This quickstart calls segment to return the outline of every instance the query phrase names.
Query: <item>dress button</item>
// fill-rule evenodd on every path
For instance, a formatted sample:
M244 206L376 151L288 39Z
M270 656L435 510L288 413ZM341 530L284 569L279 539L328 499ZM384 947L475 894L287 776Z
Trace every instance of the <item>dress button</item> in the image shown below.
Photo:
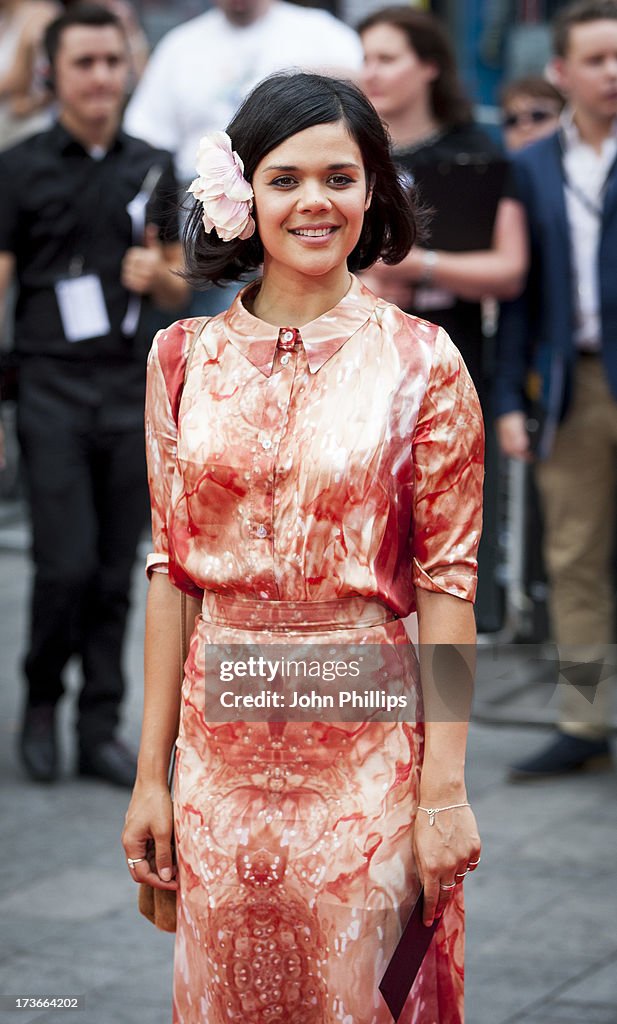
M288 330L289 331L284 331L282 334L282 340L286 342L290 342L290 341L294 340L294 334L292 331Z
M268 531L266 527L261 523L257 528L256 533L259 538L264 538L268 535Z
M272 446L272 441L268 438L266 438L261 441L262 448L265 450L269 450Z
M289 363L290 359L290 357L289 353L285 353L281 358L281 363L284 367L285 366Z

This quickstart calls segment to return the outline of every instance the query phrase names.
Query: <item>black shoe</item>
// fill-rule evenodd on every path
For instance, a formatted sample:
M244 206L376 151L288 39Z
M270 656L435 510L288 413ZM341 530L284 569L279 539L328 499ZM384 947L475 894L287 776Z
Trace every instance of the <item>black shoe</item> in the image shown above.
M135 755L120 741L116 739L112 739L80 751L78 763L78 775L99 778L118 786L132 789L135 781L137 764Z
M529 758L512 766L509 775L510 781L520 781L546 778L587 770L609 768L612 763L610 747L608 740L589 740L559 731L548 746Z
M52 782L57 779L59 763L55 721L55 705L45 704L33 706L26 704L21 729L19 744L19 754L24 767L32 780L40 782Z

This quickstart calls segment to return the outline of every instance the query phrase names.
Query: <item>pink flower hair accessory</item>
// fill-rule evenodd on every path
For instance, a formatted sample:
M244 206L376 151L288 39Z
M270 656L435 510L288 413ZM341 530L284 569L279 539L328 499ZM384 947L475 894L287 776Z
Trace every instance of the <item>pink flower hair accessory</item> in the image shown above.
M196 168L199 176L192 182L188 189L203 206L203 224L207 233L215 230L221 241L230 241L236 238L249 239L255 231L255 222L251 214L253 206L253 189L243 175L244 167L242 160L232 148L231 138L224 132L218 131L209 133L200 140Z

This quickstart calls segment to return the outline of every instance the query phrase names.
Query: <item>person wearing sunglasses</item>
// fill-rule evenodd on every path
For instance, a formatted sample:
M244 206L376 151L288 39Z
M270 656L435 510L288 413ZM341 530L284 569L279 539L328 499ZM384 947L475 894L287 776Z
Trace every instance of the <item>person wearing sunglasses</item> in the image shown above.
M530 75L513 80L506 85L501 92L501 121L505 146L509 152L517 151L530 144L553 133L557 128L560 114L564 106L565 100L557 88L540 75Z
M497 342L494 406L499 444L504 455L531 463L541 499L544 524L543 547L549 583L549 611L560 664L556 731L543 747L512 766L511 779L522 781L611 766L612 683L614 672L609 654L615 639L614 523L617 476L617 292L614 285L617 262L617 0L583 0L563 8L555 19L553 72L568 101L555 132L518 152L513 163L530 230L531 262L526 288L519 299L502 304ZM532 408L538 428L528 432L527 414Z

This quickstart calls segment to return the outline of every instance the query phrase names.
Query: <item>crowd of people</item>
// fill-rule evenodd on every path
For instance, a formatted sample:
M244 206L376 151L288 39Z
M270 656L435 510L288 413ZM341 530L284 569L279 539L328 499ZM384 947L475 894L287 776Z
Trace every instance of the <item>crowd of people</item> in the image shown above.
M358 81L389 129L395 159L409 186L431 200L434 179L444 179L428 213L428 235L395 267L378 261L362 275L373 292L448 330L466 360L491 428L492 396L503 455L529 461L529 386L554 388L533 478L542 489L554 635L559 641L608 643L612 637L610 474L601 462L602 500L595 505L603 527L584 509L574 524L564 514L572 486L551 445L571 386L567 370L573 353L584 352L575 366L604 377L599 338L611 305L599 287L612 265L610 243L600 231L602 208L610 200L613 84L608 56L598 55L596 96L585 50L594 48L594 26L612 21L612 4L589 4L566 38L582 48L571 55L561 38L548 75L533 75L505 84L501 96L503 146L473 121L472 106L459 79L451 40L439 19L410 7L383 8L366 17L355 32L324 11L297 7L282 0L228 0L168 33L148 60L148 43L129 3L113 0L99 5L106 14L84 14L84 5L43 0L6 0L0 21L0 147L9 151L2 160L2 293L10 299L15 278L19 295L14 319L4 318L21 362L19 430L24 471L32 511L35 566L31 644L25 663L30 695L27 713L46 720L33 722L36 751L52 720L63 668L76 642L75 597L95 573L114 578L114 611L113 670L104 670L111 723L123 690L120 664L130 565L143 522L143 472L138 480L143 361L156 320L148 307L180 308L189 293L170 272L180 265L177 213L163 202L190 183L199 137L228 124L242 97L261 79L284 65L309 67ZM113 388L121 412L106 423L125 475L133 464L135 497L121 504L134 523L126 528L121 583L113 565L101 563L108 523L128 482L85 450L63 471L50 454L49 401L64 424L75 415L78 444L83 445L81 414L104 403L98 373L111 390L114 372L123 385ZM83 288L92 278L86 270L99 269L111 332L104 336L100 322L85 327L86 346L67 337L56 279L66 275L69 288ZM579 753L607 754L605 685L593 690L597 699L564 712L568 751L577 760L572 723L589 709L594 714ZM528 162L544 152L548 165L537 173L556 197L565 174L565 199L555 211L553 239L543 234L545 208L535 194ZM190 295L189 314L215 314L228 305L239 285L227 284ZM521 311L533 289L542 293L541 316L554 338L545 357ZM83 41L86 58L61 54L60 84L47 29L59 16L67 38ZM491 298L503 303L495 358L487 359L483 315ZM130 210L120 232L111 205L96 230L86 225L93 200L100 212L106 183L113 183L116 210ZM55 190L40 185L50 145L61 150ZM83 716L88 717L90 674L99 675L98 658L85 655L85 638ZM119 53L90 53L88 42L120 33ZM143 139L141 161L129 153L113 167L111 153L133 145L128 138ZM56 775L58 760L49 743L47 767L28 765L34 775ZM554 140L506 164L503 149L511 156L546 135ZM570 441L564 444L576 475L596 461L574 456ZM468 231L451 228L462 191ZM551 281L556 307L548 309L547 268L561 257ZM555 385L557 338L571 334L576 323L570 350L564 341ZM66 506L79 521L67 546ZM572 423L573 437L590 439L597 456L596 437ZM29 394L37 377L55 396ZM527 764L549 769L556 750ZM120 189L123 163L134 167L133 179ZM80 302L101 306L99 293L83 292ZM592 138L579 137L581 116L592 125ZM101 245L98 228L112 228L113 238ZM561 301L574 273L572 304ZM55 513L48 482L61 491ZM608 248L595 275L599 241ZM572 111L583 104L591 111L572 120ZM569 251L581 254L568 271ZM131 445L119 430L136 432ZM111 726L94 731L110 739Z
M200 922L217 936L216 956L224 963L233 934L228 918L249 900L266 920L266 890L276 887L278 923L295 949L303 935L320 970L300 970L294 996L320 1020L328 985L358 1023L375 992L376 935L368 908L381 882L363 875L354 853L379 833L382 857L401 864L378 945L394 948L403 909L424 883L426 924L440 918L434 956L417 981L413 1020L462 1021L462 879L479 864L480 842L463 780L466 721L429 721L417 734L365 723L362 742L338 739L342 764L320 775L320 808L307 793L319 773L306 744L328 744L305 728L289 739L247 723L235 735L203 718L204 645L276 641L301 629L311 642L348 643L361 624L365 643L408 644L401 620L417 609L421 675L432 675L421 648L434 642L474 646L479 525L497 501L492 474L481 498L483 433L495 430L502 458L522 460L540 495L551 626L562 666L559 725L547 745L512 766L512 779L544 778L610 762L610 678L604 662L615 631L613 560L617 426L617 292L617 0L579 0L560 9L554 20L554 54L546 72L506 83L501 94L501 139L478 125L458 73L452 40L437 16L405 5L375 9L354 30L327 12L278 0L225 0L169 32L152 52L130 4L8 0L0 4L0 304L18 361L17 431L32 528L33 577L19 754L29 778L50 783L61 777L56 719L67 663L77 654L83 671L76 718L76 772L135 789L123 839L135 880L173 892L180 885L174 1020L261 1019L241 993L220 991L215 957L202 961ZM153 529L146 637L146 697L140 759L118 738L131 571L148 518L149 484ZM304 829L312 864L289 852L266 811L279 788L288 792L288 815ZM176 678L179 590L197 617L180 696ZM345 950L326 951L323 939L337 916L355 928L353 973ZM166 773L179 724L174 864ZM288 744L302 751L293 790L275 766ZM350 881L336 913L326 895L334 864ZM389 795L363 790L366 757ZM206 799L225 809L210 835ZM339 851L335 825L352 819Z

